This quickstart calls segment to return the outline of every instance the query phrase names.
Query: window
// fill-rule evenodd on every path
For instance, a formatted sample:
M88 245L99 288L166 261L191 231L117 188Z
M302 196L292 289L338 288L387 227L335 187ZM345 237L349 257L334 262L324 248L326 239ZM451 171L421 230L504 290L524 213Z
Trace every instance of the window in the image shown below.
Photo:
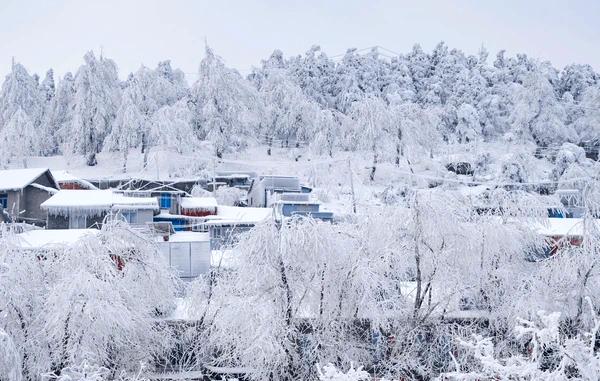
M171 195L168 193L162 193L160 196L159 201L161 210L162 209L170 209L172 204Z
M71 214L69 217L69 229L83 229L87 228L87 216L85 215L75 214Z
M121 213L125 220L127 222L130 224L137 224L138 222L138 215L137 211L122 211Z
M0 193L0 207L6 209L8 206L8 195L5 193Z

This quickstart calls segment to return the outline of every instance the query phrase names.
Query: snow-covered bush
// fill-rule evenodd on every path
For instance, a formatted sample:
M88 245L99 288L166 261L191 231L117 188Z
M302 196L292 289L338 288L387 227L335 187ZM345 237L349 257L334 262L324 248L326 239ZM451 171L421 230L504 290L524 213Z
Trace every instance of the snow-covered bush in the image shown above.
M531 163L532 157L522 153L518 153L516 154L512 154L505 156L500 168L499 179L508 183L526 183L531 181Z
M330 363L321 367L317 365L318 372L318 376L320 381L364 381L369 380L369 374L360 367L355 369L352 364L346 373L340 370Z
M592 307L593 326L587 331L578 334L574 337L569 337L561 332L561 314L557 312L550 313L539 311L536 321L520 319L514 330L516 339L526 343L527 351L523 354L514 354L508 357L499 357L495 350L492 338L485 338L475 335L471 341L459 341L460 345L469 349L479 365L475 370L463 371L459 362L455 361L456 371L440 375L439 380L470 380L493 379L510 380L514 379L525 380L556 380L575 379L592 381L600 378L600 353L596 347L597 334L600 327L600 322Z
M0 238L0 260L6 264L6 270L0 278L0 324L15 342L24 378L33 379L38 375L49 371L58 374L65 368L94 363L111 371L133 370L142 362L151 361L155 355L161 357L171 344L169 328L160 322L159 317L171 310L177 282L175 275L160 261L157 249L150 238L120 222L106 223L99 233L87 235L72 245L58 245L49 250L24 250L17 243L20 237L7 234Z
M584 149L575 145L571 143L564 143L558 151L554 160L554 167L552 173L554 179L558 180L564 174L566 170L574 164L582 164L586 160L585 153Z
M9 335L0 328L0 379L11 381L22 381L21 362L19 352Z
M215 196L217 200L219 205L225 205L232 206L237 205L247 196L247 192L238 188L234 187L228 187L224 186L216 189Z

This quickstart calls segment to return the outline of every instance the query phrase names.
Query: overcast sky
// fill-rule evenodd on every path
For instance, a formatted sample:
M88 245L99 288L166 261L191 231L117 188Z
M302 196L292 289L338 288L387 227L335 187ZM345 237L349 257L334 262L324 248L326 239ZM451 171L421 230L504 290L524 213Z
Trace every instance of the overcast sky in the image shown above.
M505 49L511 54L519 52L550 61L558 67L574 62L590 64L600 71L600 0L572 1L531 0L527 1L421 1L353 1L349 0L319 1L294 1L272 0L254 1L114 0L91 1L69 0L40 1L0 0L0 74L2 78L10 69L11 57L24 64L30 71L42 74L51 66L60 77L66 72L76 70L87 50L100 51L117 62L122 78L142 64L153 68L159 60L171 59L173 65L190 74L188 80L193 81L202 56L205 36L213 49L231 66L245 73L278 47L287 56L302 53L316 43L331 56L343 53L349 47L364 48L377 45L399 52L406 52L417 42L428 52L440 41L474 55L483 44L494 56L499 49Z

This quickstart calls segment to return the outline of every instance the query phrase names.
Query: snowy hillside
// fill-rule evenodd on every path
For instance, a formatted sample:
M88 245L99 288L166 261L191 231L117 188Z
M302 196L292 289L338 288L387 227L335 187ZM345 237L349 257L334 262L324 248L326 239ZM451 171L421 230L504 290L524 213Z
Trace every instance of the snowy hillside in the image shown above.
M367 52L351 49L340 59L331 59L316 46L301 56L286 58L277 50L258 65L246 79L229 67L208 46L200 65L198 80L189 87L182 71L172 68L169 61L163 61L154 69L142 67L122 82L117 75L117 63L89 52L80 68L56 82L51 69L41 82L37 75L30 75L22 64L14 63L11 72L4 80L0 94L0 142L13 148L1 151L0 165L28 165L22 160L29 155L51 156L56 154L84 156L88 166L98 165L98 153L116 152L121 154L120 165L128 171L126 152L133 148L144 154L143 162L149 161L148 152L152 147L168 146L177 153L188 155L202 149L204 141L210 141L216 157L242 150L254 141L271 147L302 148L333 157L337 152L369 151L373 162L400 163L405 155L433 155L447 151L447 145L497 142L511 146L529 144L545 149L554 149L565 142L582 145L597 155L600 120L600 77L587 65L570 65L559 71L550 64L524 55L508 58L502 50L493 60L483 48L478 56L469 56L442 43L431 52L425 52L417 45L408 53L391 57L375 48Z

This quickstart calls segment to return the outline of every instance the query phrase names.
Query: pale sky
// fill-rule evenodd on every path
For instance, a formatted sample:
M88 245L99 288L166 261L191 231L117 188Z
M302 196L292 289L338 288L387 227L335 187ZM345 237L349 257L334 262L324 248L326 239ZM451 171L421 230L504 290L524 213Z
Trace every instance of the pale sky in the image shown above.
M377 45L402 53L406 52L418 42L428 52L442 39L451 47L474 55L483 44L490 52L490 60L501 49L506 49L510 54L523 52L531 56L550 61L559 68L570 63L588 63L600 72L600 0L565 1L537 0L475 1L462 0L452 1L380 1L324 0L286 1L282 0L240 1L143 0L138 1L112 0L93 1L75 0L34 1L0 0L0 76L4 77L10 69L11 57L25 65L29 71L43 75L48 68L53 68L58 77L69 71L76 71L88 49L116 60L122 78L142 64L153 68L160 60L171 59L173 65L188 73L188 81L193 81L203 54L204 40L230 65L245 74L278 47L287 56L303 53L316 43L330 56L342 54L350 47L365 48Z

